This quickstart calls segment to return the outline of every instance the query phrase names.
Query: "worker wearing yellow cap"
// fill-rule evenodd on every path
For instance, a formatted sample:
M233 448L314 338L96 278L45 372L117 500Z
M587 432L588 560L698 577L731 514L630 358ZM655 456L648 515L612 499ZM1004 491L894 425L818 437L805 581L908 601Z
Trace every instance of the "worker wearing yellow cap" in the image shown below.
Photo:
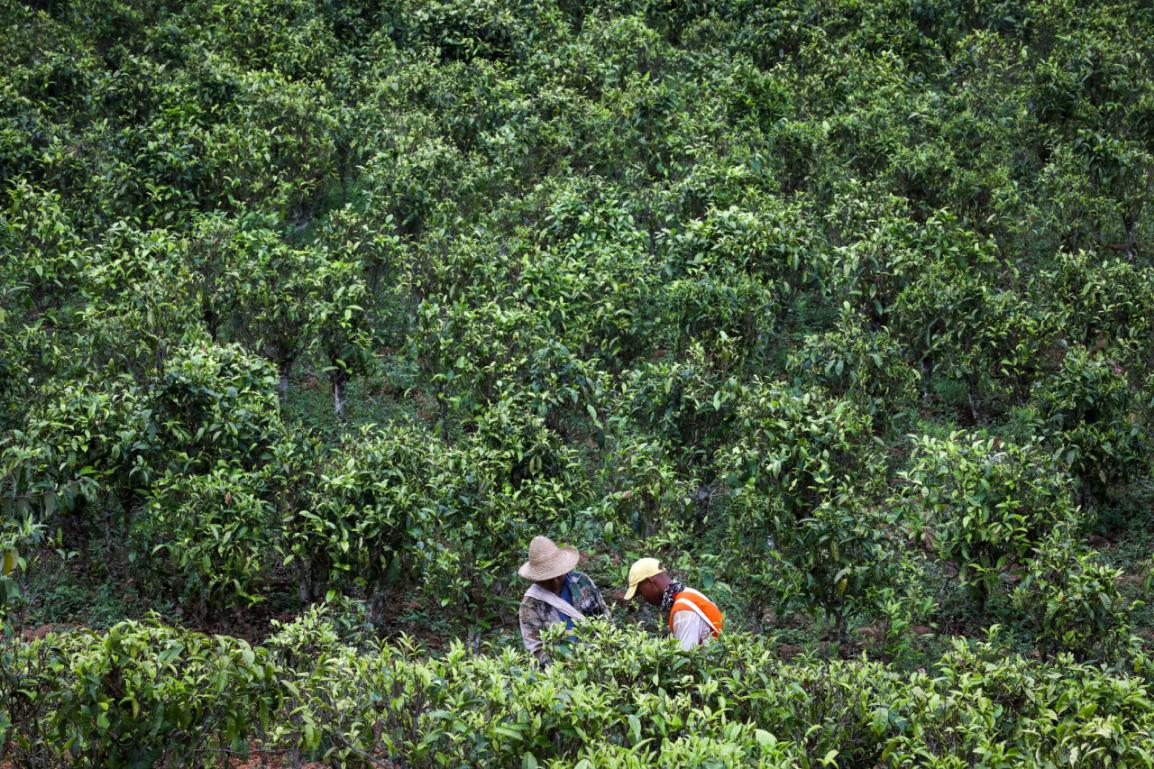
M682 649L689 650L719 636L724 626L724 618L719 608L703 594L671 579L657 559L643 558L633 564L629 572L627 592L624 597L627 602L639 593L649 604L660 607L662 615L667 615L670 632L681 644Z

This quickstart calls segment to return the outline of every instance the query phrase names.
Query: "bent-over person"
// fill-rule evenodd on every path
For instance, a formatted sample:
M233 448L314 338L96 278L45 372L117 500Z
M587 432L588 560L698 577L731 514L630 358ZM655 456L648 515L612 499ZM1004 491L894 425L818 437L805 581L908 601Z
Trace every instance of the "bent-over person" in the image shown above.
M608 615L608 608L598 588L588 576L574 571L580 557L576 548L560 548L546 536L536 536L529 546L529 559L519 569L519 576L534 583L525 591L518 613L524 646L544 665L549 662L542 646L541 631L554 624L564 623L568 631L587 617Z
M628 588L623 600L629 601L638 593L651 605L659 607L663 616L668 616L669 633L678 640L683 650L693 649L719 636L724 626L724 617L719 608L700 592L673 580L665 571L656 558L642 558L634 563L629 571Z

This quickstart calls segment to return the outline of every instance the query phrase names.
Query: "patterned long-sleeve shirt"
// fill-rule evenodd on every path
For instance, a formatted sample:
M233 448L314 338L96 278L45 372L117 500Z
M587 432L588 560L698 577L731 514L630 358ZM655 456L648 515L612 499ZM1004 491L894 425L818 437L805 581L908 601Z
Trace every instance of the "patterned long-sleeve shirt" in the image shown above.
M545 602L526 594L521 603L518 614L522 636L526 649L535 655L543 663L548 662L542 646L541 631L553 624L564 623L566 619L559 610ZM572 598L570 604L587 617L607 615L610 611L600 591L589 577L579 572L570 572L566 577Z

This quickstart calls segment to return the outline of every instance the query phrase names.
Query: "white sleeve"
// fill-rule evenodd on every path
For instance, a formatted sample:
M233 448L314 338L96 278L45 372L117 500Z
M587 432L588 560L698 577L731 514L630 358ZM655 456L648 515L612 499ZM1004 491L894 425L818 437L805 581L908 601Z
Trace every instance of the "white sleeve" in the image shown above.
M682 649L687 651L697 647L701 642L703 637L709 630L707 623L694 611L682 610L674 614L672 624L672 634L680 643Z

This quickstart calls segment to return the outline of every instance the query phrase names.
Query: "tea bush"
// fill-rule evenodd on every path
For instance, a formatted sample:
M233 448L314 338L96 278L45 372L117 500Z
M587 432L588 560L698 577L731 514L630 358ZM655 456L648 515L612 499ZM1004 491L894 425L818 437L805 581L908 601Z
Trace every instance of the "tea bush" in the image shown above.
M796 378L809 385L821 385L836 396L845 398L861 405L881 431L908 423L917 403L919 372L904 360L899 346L887 329L870 329L861 317L845 311L835 329L825 333L807 335L801 345L789 355L787 370Z
M272 553L277 522L274 509L265 498L260 486L252 487L257 477L222 462L207 473L191 476L167 475L154 489L143 526L153 544L153 552L172 564L185 578L181 593L190 615L201 618L210 611L238 605L250 605L261 600L258 588L261 575L267 568Z
M1154 306L1154 285L1148 272L1123 259L1113 258L1097 259L1081 250L1075 253L1060 253L1035 277L1037 298L1053 307L1053 312L1062 318L1061 330L1071 348L1103 349L1107 358L1114 358L1124 367L1148 358L1154 333L1151 321L1151 310Z
M276 370L266 360L247 352L238 346L197 346L176 350L151 390L151 407L157 441L165 448L168 467L186 473L204 472L222 459L251 469L264 461L282 426L276 395Z
M1122 575L1120 571L1107 566L1073 539L1067 531L1059 529L1038 546L1030 559L1025 577L1014 593L1015 602L1035 624L1042 647L1049 652L1065 651L1084 657L1109 658L1128 642L1131 625L1130 608L1119 592L1118 581Z
M136 622L118 625L103 635L81 632L3 648L0 672L0 743L14 760L91 766L207 766L220 760L216 750L263 753L355 765L391 760L410 766L495 765L630 767L658 759L674 766L845 766L955 766L967 756L981 756L982 766L1060 763L1076 755L1081 766L1149 766L1153 717L1146 677L1077 664L1068 657L1038 663L983 643L957 642L926 670L903 672L866 660L782 660L757 638L735 633L689 655L671 643L595 622L582 626L578 644L547 633L557 664L541 672L526 654L510 650L473 655L457 644L440 656L426 656L408 642L367 648L337 630L332 611L321 608L280 629L264 648Z
M12 431L3 454L11 485L9 496L47 495L36 520L66 530L70 544L82 543L102 528L111 536L116 532L126 534L140 489L146 486L156 470L156 428L145 396L131 380L124 378L107 382L83 381L56 391L53 399L30 411L23 431Z
M884 463L873 437L871 418L852 402L815 391L795 392L777 383L757 381L743 393L735 418L737 439L719 451L717 461L725 470L732 486L756 489L779 500L788 514L799 520L826 503L843 502L858 496L867 498L878 488Z
M440 447L420 436L377 434L365 431L322 470L307 507L298 514L302 520L289 544L292 557L311 563L308 571L319 575L322 563L338 574L347 574L362 585L374 599L376 612L382 609L390 585L405 582L417 566L415 548L424 541L423 532L433 511L430 501L433 480L425 474Z
M814 391L795 392L774 383L758 382L745 393L735 418L741 438L718 452L717 459L735 498L725 524L730 557L744 565L744 578L782 602L822 608L843 631L848 612L873 587L884 583L886 564L893 563L882 516L871 506L883 480L884 462L874 441L870 417L847 401Z
M1076 520L1070 481L1035 447L1024 447L974 435L956 433L944 438L925 436L915 439L909 468L901 473L906 483L904 496L915 519L913 523L938 556L956 565L960 580L974 588L976 596L984 603L999 585L1001 573L1012 565L1026 563L1032 553L1053 531Z
M275 670L267 661L267 653L236 639L211 637L151 624L128 622L112 627L106 634L82 633L54 636L29 647L9 646L2 652L5 690L3 743L7 755L25 765L134 766L186 766L204 761L204 752L226 749L244 753L253 726L267 720L280 705ZM33 716L33 721L12 718L22 714Z
M1085 505L1102 502L1110 490L1117 490L1149 471L1149 445L1134 393L1121 366L1101 358L1095 358L1083 348L1074 348L1066 352L1060 368L1036 385L1033 402L1040 424L1039 433L1046 436L1058 459L1080 483L1079 500Z

